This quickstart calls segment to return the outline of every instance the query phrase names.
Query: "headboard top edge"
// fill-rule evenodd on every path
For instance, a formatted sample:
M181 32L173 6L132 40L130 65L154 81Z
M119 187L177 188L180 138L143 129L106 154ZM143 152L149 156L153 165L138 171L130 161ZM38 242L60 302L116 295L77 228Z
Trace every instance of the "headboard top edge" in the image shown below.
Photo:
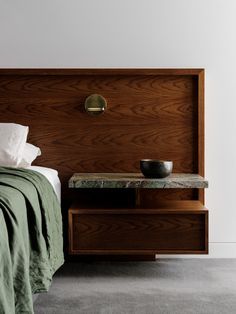
M0 75L60 75L198 75L204 72L204 68L0 68Z

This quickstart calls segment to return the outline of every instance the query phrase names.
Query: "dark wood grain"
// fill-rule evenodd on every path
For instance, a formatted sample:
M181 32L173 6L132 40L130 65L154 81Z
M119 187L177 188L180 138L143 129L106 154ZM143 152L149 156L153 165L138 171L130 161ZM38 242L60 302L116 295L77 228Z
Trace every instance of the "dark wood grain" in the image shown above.
M73 172L135 172L139 170L139 159L146 158L169 159L174 160L174 172L202 172L204 165L203 156L203 85L204 75L202 69L0 69L0 122L15 122L30 126L29 141L41 148L43 155L36 160L37 164L58 169L63 188L62 197L68 203L71 197L67 188L67 181ZM84 110L84 100L92 93L100 93L108 100L108 109L103 115L95 118L88 115ZM171 199L190 199L205 198L193 190L190 191L156 191L156 198ZM150 200L156 199L153 194Z
M152 190L141 190L139 194L139 208L135 208L135 191L95 190L72 191L67 188L68 180L74 172L138 172L140 158L170 159L174 161L174 171L196 173L204 176L204 70L200 69L0 69L0 122L14 122L30 126L29 141L42 149L42 156L37 159L36 164L57 169L62 183L62 202L64 209L64 226L67 230L67 210L73 199L80 201L80 205L69 210L69 233L70 253L75 254L121 254L153 257L155 253L208 253L208 212L200 203L192 200L198 200L204 203L204 192L190 189ZM104 114L96 118L87 114L84 109L84 101L92 93L100 93L107 99L108 109Z
M111 254L124 254L127 252L135 254L140 253L177 253L207 253L207 249L206 240L208 231L207 220L207 210L198 202L164 202L159 208L151 209L87 209L79 209L76 206L70 209L69 214L70 228L69 232L70 242L70 254L104 254L108 252Z
M176 75L180 76L185 75L199 75L205 69L199 68L95 68L97 69L89 68L32 68L34 69L26 68L1 68L1 74L6 75L18 75L16 76L29 75L33 76L35 75L46 76L65 75L69 76L74 75L87 75L91 76L104 75L104 76L111 75L137 75L135 76L144 75Z
M205 171L204 167L205 161L205 153L204 155L205 149L205 129L204 100L204 91L205 85L204 83L205 79L204 75L204 71L199 72L198 83L198 133L198 173L202 176L204 177ZM204 204L205 200L204 195L204 189L199 189L198 194L199 192L198 199Z

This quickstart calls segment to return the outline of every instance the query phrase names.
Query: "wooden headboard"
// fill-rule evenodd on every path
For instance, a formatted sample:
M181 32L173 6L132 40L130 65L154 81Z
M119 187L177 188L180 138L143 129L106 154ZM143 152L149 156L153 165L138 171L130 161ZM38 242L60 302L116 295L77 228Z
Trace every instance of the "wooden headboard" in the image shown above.
M0 69L0 122L14 122L30 126L29 141L42 149L42 156L36 159L36 164L57 169L62 182L62 196L67 194L67 181L74 172L139 172L139 160L143 158L168 159L174 161L174 172L184 172L204 174L204 70L200 69ZM84 109L84 102L87 96L97 92L105 97L109 106L103 115L94 117L86 113ZM180 199L203 199L203 191L190 190L152 191L158 193L158 197Z

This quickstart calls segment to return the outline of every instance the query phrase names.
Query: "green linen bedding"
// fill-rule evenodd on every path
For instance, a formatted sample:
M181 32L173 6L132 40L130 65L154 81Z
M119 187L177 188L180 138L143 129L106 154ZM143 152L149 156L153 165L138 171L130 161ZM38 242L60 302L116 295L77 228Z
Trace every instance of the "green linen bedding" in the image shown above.
M43 175L31 170L0 167L0 314L27 314L34 313L33 308L32 294L48 290L54 273L64 263L63 250L62 223L61 210L57 197L51 185Z

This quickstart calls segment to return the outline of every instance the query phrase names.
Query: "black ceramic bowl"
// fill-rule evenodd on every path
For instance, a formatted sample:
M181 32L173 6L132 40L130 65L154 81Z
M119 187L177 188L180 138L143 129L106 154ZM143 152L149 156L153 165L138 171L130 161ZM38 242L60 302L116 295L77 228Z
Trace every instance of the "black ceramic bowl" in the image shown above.
M149 159L144 159L140 160L140 167L141 171L145 177L150 178L164 178L170 175L172 171L173 166L173 162L172 161L168 161Z

